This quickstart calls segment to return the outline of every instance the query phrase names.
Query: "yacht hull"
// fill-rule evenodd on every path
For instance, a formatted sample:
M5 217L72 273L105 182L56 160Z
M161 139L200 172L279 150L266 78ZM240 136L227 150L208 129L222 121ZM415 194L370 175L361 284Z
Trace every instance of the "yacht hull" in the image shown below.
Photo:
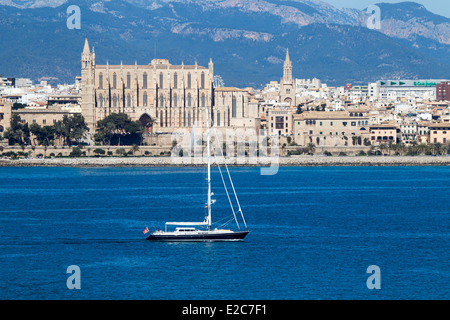
M205 231L205 232L193 234L177 234L160 232L149 235L146 239L153 241L171 241L169 242L178 241L190 241L194 242L205 241L240 241L244 239L250 231L243 231L222 233L211 232Z

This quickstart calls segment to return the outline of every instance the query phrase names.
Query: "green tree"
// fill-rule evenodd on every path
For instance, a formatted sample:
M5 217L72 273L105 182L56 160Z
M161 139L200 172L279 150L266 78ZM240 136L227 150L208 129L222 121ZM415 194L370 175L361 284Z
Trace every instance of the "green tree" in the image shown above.
M80 148L78 147L73 147L73 148L70 154L68 155L71 157L80 157L82 156L82 152Z
M135 155L136 152L139 151L139 146L135 144L134 144L131 149L133 155Z
M315 151L316 147L314 143L310 142L309 144L308 142L307 149L308 154L309 154L313 155Z
M39 145L49 146L54 139L55 131L55 130L54 126L45 126L41 127L38 123L33 123L30 127L30 132L33 134Z
M13 114L10 121L10 127L6 130L4 134L4 138L8 140L9 145L20 144L18 145L30 144L30 131L28 123L24 123L21 119L19 115Z
M123 156L126 154L126 150L123 148L119 148L116 150L116 154Z
M118 145L130 143L131 144L140 144L142 139L142 135L144 131L144 128L139 121L132 121L127 114L123 113L113 113L105 118L97 122L97 130L94 138L97 142L101 142L105 144L111 145L112 141L118 140Z
M104 152L106 151L100 148L96 148L93 152L99 156L101 155L105 155L106 152Z

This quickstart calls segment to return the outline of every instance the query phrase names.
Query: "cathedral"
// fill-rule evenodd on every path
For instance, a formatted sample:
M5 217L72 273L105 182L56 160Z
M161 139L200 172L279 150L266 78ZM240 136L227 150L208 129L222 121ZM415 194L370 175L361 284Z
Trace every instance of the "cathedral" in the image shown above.
M207 68L199 65L171 65L167 59L154 59L147 65L122 65L110 65L107 61L106 65L96 65L94 48L90 49L87 38L81 55L82 91L82 112L91 133L95 132L97 122L112 113L126 113L133 120L138 120L145 125L151 118L153 122L153 132L169 133L182 128L190 128L194 125L205 127L206 107L210 110L212 125L219 128L258 128L257 120L259 116L256 108L249 103L249 96L247 91L231 87L224 87L214 88L213 84L214 76L214 65L211 59Z

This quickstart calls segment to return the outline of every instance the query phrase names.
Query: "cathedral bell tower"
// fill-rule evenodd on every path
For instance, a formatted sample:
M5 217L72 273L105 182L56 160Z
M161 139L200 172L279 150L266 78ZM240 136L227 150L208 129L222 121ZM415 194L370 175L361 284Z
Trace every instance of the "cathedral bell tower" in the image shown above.
M280 95L279 102L284 103L291 105L295 105L295 84L292 77L292 64L290 60L289 54L289 50L287 48L286 55L283 70L283 77L280 82Z
M81 73L82 79L81 83L82 87L81 92L81 105L82 113L91 134L95 132L95 65L95 56L94 47L90 52L88 40L86 37L84 48L81 57Z
M285 62L284 61L283 77L283 82L286 83L292 83L292 64L290 60L289 54L289 50L287 48Z

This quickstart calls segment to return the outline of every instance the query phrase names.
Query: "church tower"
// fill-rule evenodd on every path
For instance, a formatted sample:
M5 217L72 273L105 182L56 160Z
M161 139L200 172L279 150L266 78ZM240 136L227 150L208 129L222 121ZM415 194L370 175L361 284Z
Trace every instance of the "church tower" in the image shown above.
M81 71L82 80L81 85L82 85L81 96L82 102L81 104L82 114L91 133L95 131L95 85L94 87L95 79L95 56L94 47L91 54L89 47L88 39L86 37L84 48L81 57L81 62L82 66Z
M287 48L286 55L283 70L283 77L280 82L280 92L279 103L286 103L290 105L295 105L295 84L292 77L292 64L290 60L289 54L289 50Z
M289 49L287 49L286 54L285 63L284 61L283 78L283 82L286 83L292 83L292 64L290 60L289 53Z

